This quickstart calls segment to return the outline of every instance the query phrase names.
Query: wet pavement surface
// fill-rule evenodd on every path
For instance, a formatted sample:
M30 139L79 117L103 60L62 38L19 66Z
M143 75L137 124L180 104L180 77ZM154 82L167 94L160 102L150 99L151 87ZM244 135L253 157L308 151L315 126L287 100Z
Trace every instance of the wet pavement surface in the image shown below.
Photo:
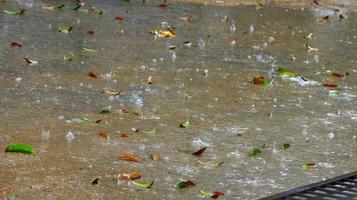
M77 6L72 1L64 1L65 6L60 9L42 6L62 5L56 1L25 1L0 2L0 116L0 158L0 198L9 199L208 199L199 191L224 192L220 199L255 199L356 170L357 120L356 84L357 22L356 14L319 9L282 8L268 5L261 7L250 6L228 7L183 3L169 3L159 6L160 2L122 1L88 1L77 10L71 10ZM36 151L36 155L5 152L7 146L16 143L30 144ZM139 172L142 178L131 181L117 179L117 174ZM136 154L141 162L121 160L123 154ZM196 185L178 190L177 184L189 180ZM152 183L149 189L138 188L135 183ZM203 147L207 148L199 157L191 154ZM23 14L2 12L23 9L28 10Z

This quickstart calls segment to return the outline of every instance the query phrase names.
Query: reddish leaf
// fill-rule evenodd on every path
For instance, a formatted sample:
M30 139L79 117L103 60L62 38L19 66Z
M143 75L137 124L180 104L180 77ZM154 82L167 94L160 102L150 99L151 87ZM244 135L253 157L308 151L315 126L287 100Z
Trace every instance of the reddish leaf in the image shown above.
M91 71L87 74L88 76L93 78L97 78L97 76L96 71L92 70L94 71Z
M131 161L140 163L140 160L138 156L134 154L123 154L119 156L119 159L127 161Z
M256 76L254 77L250 80L249 81L250 83L262 85L264 84L264 77L262 76Z
M220 192L216 191L217 192L214 192L212 196L211 197L211 198L216 199L221 196L224 196L224 192Z
M101 119L99 119L95 121L95 123L99 123L103 120Z
M129 113L129 110L128 110L124 108L123 110L122 108L122 112L125 113Z
M165 8L169 7L165 4L160 4L159 7L164 9Z
M93 30L89 30L85 32L90 35L94 35L94 31Z
M128 134L126 133L122 133L120 136L120 137L125 138L129 137L128 136Z
M115 19L116 20L120 21L124 20L124 17L120 16L116 16Z
M12 42L11 45L12 48L21 48L22 46L20 43L16 42Z
M204 147L200 149L192 154L193 155L197 156L201 156L205 151L207 147Z
M325 87L332 88L337 88L337 84L327 83L326 83L322 85Z
M100 132L99 131L98 136L102 137L106 139L108 139L109 134L106 132Z

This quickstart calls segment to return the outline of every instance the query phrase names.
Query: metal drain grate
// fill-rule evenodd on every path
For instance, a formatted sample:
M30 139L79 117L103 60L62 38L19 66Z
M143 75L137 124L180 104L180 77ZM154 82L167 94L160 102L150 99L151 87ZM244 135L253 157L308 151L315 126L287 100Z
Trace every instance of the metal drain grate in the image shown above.
M304 186L297 188L278 194L263 198L260 200L357 200L357 171L351 173L340 176L320 182Z

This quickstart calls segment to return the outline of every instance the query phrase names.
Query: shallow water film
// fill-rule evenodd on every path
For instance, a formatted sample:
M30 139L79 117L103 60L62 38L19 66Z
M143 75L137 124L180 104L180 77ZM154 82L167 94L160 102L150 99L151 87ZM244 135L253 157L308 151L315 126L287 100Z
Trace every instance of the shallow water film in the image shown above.
M173 2L163 3L156 1L88 1L77 6L73 1L40 1L24 0L0 2L0 29L0 125L0 197L7 199L210 199L216 197L220 199L255 199L357 170L357 104L356 100L357 70L357 14L313 8L283 8L271 5L228 7Z

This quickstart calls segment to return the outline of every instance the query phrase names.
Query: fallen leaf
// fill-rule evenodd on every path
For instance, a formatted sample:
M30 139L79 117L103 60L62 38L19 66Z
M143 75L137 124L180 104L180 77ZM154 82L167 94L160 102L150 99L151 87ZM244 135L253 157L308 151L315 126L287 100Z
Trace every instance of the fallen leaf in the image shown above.
M118 96L121 92L121 90L117 91L108 89L106 88L102 88L101 92L104 94L114 96Z
M190 122L187 118L185 121L185 122L182 123L178 126L181 128L189 128L190 124Z
M151 188L154 183L154 181L153 181L150 183L140 183L133 181L131 181L132 184L137 187L143 189L147 189Z
M104 110L101 110L99 114L107 114L111 113L111 111L107 109L102 109Z
M92 49L84 47L81 49L82 52L87 53L95 53L98 51L93 49Z
M327 83L323 84L324 87L331 88L337 88L338 87L337 84Z
M213 193L204 191L202 190L200 190L200 193L205 197L212 197L213 195Z
M54 10L58 7L54 6L51 6L43 5L42 4L41 9L48 10Z
M216 191L217 192L214 192L212 196L211 197L211 198L216 199L221 196L224 196L224 192L220 192Z
M224 16L221 20L221 22L225 23L229 21L229 20L228 16Z
M115 20L120 21L124 20L124 17L122 16L117 16L116 15Z
M74 26L64 27L60 27L59 25L58 29L60 33L61 32L67 34L72 31L73 27Z
M106 139L108 139L109 134L106 132L100 132L98 133L97 134L97 135Z
M101 119L99 119L95 121L95 123L99 123L103 120Z
M192 45L191 41L184 41L183 45L186 47L191 47Z
M13 11L3 10L3 12L9 15L17 16L22 15L24 15L27 10L25 9L21 9L17 11Z
M94 71L91 71L87 74L88 76L93 78L97 78L97 76L96 71L92 70Z
M119 159L127 161L131 161L135 162L140 163L140 160L138 156L134 154L123 154L119 156Z
M101 178L97 178L92 181L92 185L96 185L99 184L99 179Z
M161 160L161 156L159 155L152 155L151 157L154 161L158 161Z
M335 72L332 72L331 75L332 77L341 78L343 77L343 75Z
M29 154L35 155L36 154L34 148L32 146L25 144L11 144L6 148L5 152L15 152Z
M317 19L317 22L324 24L326 24L330 23L330 18L328 15Z
M94 35L94 31L92 30L87 30L86 33L93 36Z
M152 77L150 75L147 80L147 84L150 84L151 86L152 82Z
M117 179L120 180L130 180L137 179L141 177L141 174L138 172L135 171L129 174L124 173L120 174L118 174Z
M167 4L160 4L159 7L164 9L168 7Z
M16 42L12 42L11 45L12 48L21 48L22 46L20 43Z
M251 157L255 157L261 154L262 152L259 148L255 148L251 151L250 151L248 155Z
M317 164L316 166L316 163L305 163L303 166L304 169L312 169L316 168Z
M68 56L64 55L64 61L72 61L73 60L73 56Z
M236 44L237 42L237 40L235 39L231 39L230 41L230 45L232 45L232 46Z
M74 6L70 7L70 9L75 11L79 10L82 6L82 4L80 3L78 3Z
M270 80L266 79L262 76L256 76L249 80L250 83L259 85L263 85L268 86L270 84Z
M61 5L56 8L58 9L62 9L65 5L66 4L61 4Z
M139 132L141 130L133 127L132 130L134 132Z
M120 136L120 137L125 138L129 137L128 136L128 134L126 133L122 133Z
M189 180L185 181L183 181L179 183L176 187L177 190L180 190L184 188L191 187L195 186L196 184L193 182Z
M298 75L294 72L288 71L283 68L285 67L280 67L277 69L277 73L282 76L291 77L289 78L295 77Z
M24 57L23 59L30 65L37 65L38 63L38 61L32 60L31 60L28 58Z
M281 148L284 150L289 148L290 146L290 144L288 143L284 143L286 144L283 144Z
M201 156L205 151L207 147L204 147L200 149L193 153L192 155L199 156Z
M169 38L177 36L176 35L176 33L172 30L154 30L150 31L150 33L158 37L169 37Z

